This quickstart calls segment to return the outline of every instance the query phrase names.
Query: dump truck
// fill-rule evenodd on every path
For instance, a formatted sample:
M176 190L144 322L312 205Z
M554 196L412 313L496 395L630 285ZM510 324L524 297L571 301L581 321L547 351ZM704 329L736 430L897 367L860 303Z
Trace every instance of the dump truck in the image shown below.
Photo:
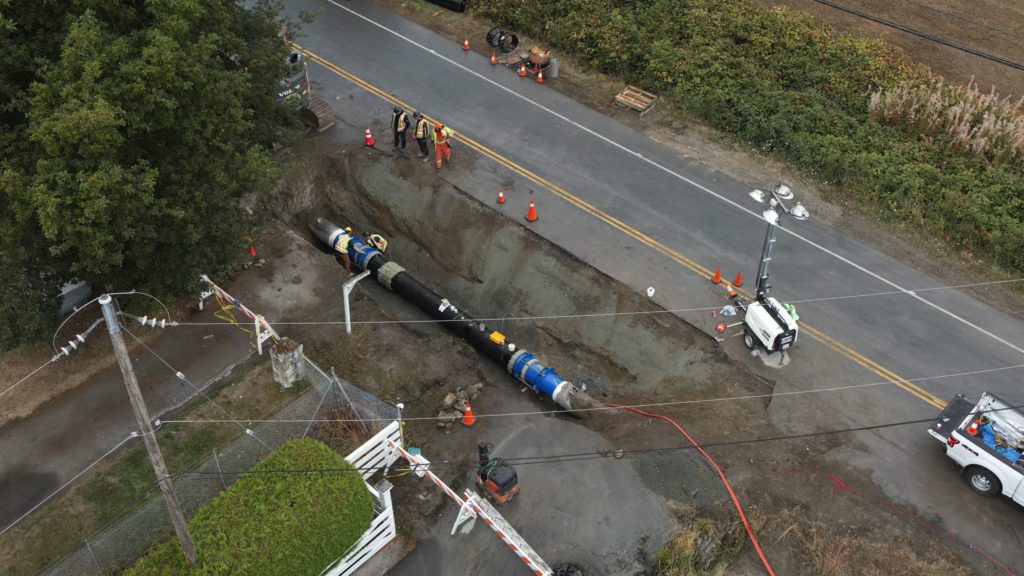
M957 395L946 407L928 429L928 433L944 444L945 454L959 465L966 482L971 489L982 496L1003 495L1024 506L1024 412L985 391L976 403L962 394Z

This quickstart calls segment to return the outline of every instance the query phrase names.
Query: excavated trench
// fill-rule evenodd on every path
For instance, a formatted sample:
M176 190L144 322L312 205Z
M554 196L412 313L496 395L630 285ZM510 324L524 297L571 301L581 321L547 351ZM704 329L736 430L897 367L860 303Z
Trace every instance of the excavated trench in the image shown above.
M305 167L287 179L269 209L288 219L295 230L304 230L309 217L324 216L356 230L382 233L389 241L387 255L436 292L530 351L600 401L624 404L658 403L744 392L768 393L771 388L730 362L714 342L698 330L512 220L454 188L422 164L355 147L307 160ZM678 509L721 514L725 495L704 461L691 452L656 451L630 456L628 469L654 510L662 511L664 519L628 518L596 517L596 525L615 525L623 540L606 544L620 547L587 573L628 574L648 571L652 557L677 528ZM623 446L640 449L682 441L673 432L652 433L650 422L631 414L601 414L587 418L585 426L603 436L599 449L610 453ZM508 402L506 410L522 410L521 383L498 374L493 385ZM747 404L744 413L717 412L715 416L725 424L762 416L765 402ZM555 406L548 401L533 397L531 410L551 410ZM506 433L525 442L544 443L517 430ZM576 551L567 543L565 555L587 554L582 540ZM573 452L574 446L549 448L547 453ZM585 517L578 508L564 511L568 516ZM578 429L581 421L569 418L566 423ZM423 550L439 544L420 542ZM582 532L579 539L599 538Z

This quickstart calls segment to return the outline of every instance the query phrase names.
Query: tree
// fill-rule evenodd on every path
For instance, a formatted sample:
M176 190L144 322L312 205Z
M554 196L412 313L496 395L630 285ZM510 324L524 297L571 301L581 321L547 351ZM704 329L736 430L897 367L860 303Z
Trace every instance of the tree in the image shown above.
M264 0L249 8L237 1L197 0L170 2L91 0L63 3L0 0L0 133L0 200L0 296L9 296L0 306L0 324L32 328L21 334L0 333L0 348L43 333L56 321L57 289L65 282L77 278L98 287L138 287L166 294L194 289L198 273L222 270L242 249L244 223L236 202L241 195L267 188L276 170L267 149L290 123L288 111L275 103L274 92L284 73L288 49L280 37L279 7Z

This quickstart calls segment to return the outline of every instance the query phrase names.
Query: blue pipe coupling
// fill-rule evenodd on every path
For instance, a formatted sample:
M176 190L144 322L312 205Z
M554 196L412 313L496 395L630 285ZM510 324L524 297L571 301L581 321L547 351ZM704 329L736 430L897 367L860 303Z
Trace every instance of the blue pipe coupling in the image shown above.
M379 250L365 242L361 236L355 235L351 237L348 248L348 255L353 264L361 270L367 270L367 264L375 255L380 254Z
M553 368L548 367L541 363L533 354L524 350L520 350L515 352L509 361L507 368L510 373L540 395L550 398L559 405L568 410L573 410L572 397L576 390L574 385L560 377Z

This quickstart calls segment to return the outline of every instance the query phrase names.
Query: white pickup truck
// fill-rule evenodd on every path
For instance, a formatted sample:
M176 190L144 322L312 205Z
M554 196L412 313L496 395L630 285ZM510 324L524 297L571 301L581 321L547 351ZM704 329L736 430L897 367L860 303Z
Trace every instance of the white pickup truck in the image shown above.
M1004 495L1024 506L1024 413L986 392L976 403L959 394L947 406L928 430L929 434L944 443L946 455L960 465L968 485L976 492L984 496Z

